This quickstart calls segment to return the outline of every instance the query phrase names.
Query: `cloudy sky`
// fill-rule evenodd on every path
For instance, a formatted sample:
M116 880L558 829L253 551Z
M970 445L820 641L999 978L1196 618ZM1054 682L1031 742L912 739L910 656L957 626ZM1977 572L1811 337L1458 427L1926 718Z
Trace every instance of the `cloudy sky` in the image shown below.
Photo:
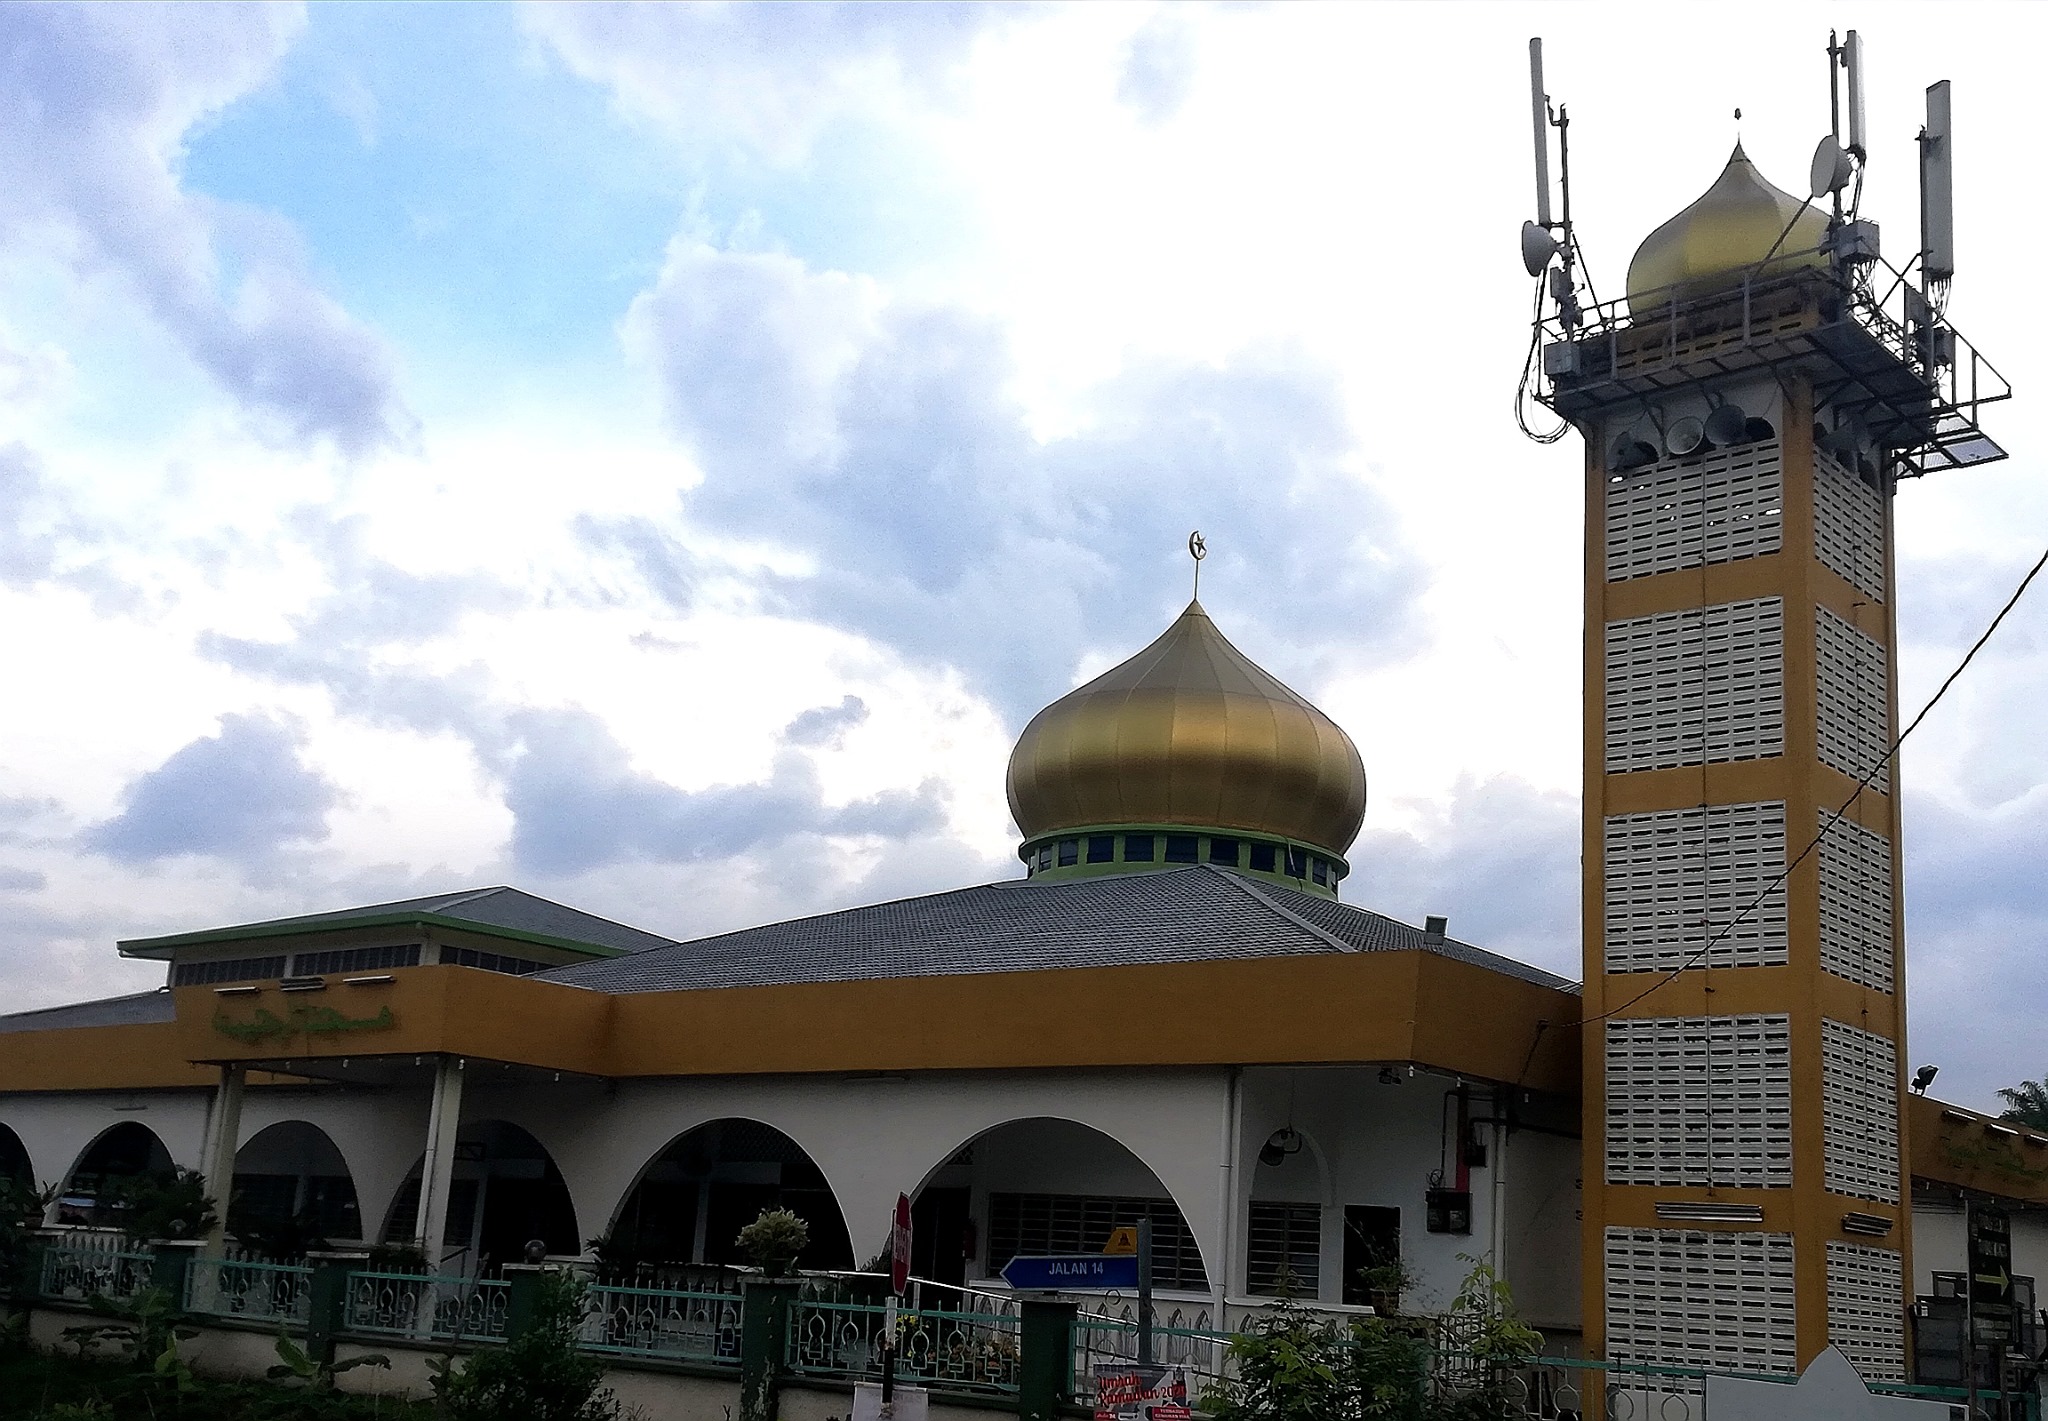
M1186 599L1188 529L1209 538L1203 600L1238 645L1334 713L1362 747L1374 790L1348 896L1404 919L1446 912L1456 933L1576 976L1580 509L1576 448L1525 442L1510 415L1530 299L1514 236L1530 209L1525 39L1548 36L1551 92L1570 106L1580 232L1603 292L1615 293L1634 243L1714 178L1737 132L1765 171L1796 188L1826 117L1826 28L1854 20L1869 42L1875 152L1866 209L1908 248L1921 88L1955 80L1963 237L1953 316L2023 392L1995 420L2015 459L1900 494L1904 700L1921 702L2048 538L2033 406L2045 390L2026 236L2047 226L2029 160L2043 23L2027 9L1849 9L1439 6L739 7L0 7L0 856L0 990L8 1010L153 985L161 970L114 959L113 939L502 881L677 936L1015 873L1001 770L1031 711L1151 638ZM2048 596L2022 610L1905 756L1914 1058L1944 1065L1943 1093L1983 1106L1996 1085L2046 1074L2048 741L2038 729Z

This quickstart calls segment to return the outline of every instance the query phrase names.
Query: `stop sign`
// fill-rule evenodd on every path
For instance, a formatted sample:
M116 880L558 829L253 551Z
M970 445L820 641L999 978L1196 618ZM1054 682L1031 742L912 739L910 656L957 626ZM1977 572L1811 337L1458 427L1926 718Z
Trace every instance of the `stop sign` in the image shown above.
M891 1291L899 1296L906 1291L910 1266L912 1227L911 1218L911 1204L907 1194L900 1194L895 1209L891 1238Z

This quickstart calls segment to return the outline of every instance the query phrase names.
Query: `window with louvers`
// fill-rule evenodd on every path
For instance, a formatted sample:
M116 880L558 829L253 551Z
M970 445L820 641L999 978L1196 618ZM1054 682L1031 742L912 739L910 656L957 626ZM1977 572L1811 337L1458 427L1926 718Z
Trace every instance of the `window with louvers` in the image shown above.
M1321 1211L1318 1205L1253 1200L1250 1207L1247 1280L1248 1291L1255 1295L1316 1299L1320 1279Z
M1790 1017L1786 1014L1674 1018L1619 1018L1605 1023L1606 1177L1611 1184L1780 1188L1792 1185Z
M996 1273L1016 1255L1101 1254L1115 1227L1134 1226L1147 1215L1151 1216L1155 1287L1207 1292L1208 1284L1197 1246L1183 1216L1171 1200L1120 1196L1087 1196L1056 1194L992 1193L989 1206L988 1265Z
M1606 496L1606 576L1611 582L1710 563L1720 563L1777 552L1782 542L1781 448L1775 439L1712 452L1702 458L1661 461L1609 481Z
M1899 1197L1897 1052L1891 1039L1829 1018L1822 1018L1822 1056L1823 1170L1825 1187L1833 1192L1894 1203Z
M444 947L441 952L441 963L448 965L459 965L511 975L527 975L541 970L549 964L531 960L460 947Z
M299 953L294 957L292 969L294 976L309 976L415 966L419 964L421 950L419 944L407 944Z
M1887 993L1894 988L1893 895L1893 866L1890 840L1824 808L1817 815L1822 834L1819 849L1820 962L1824 969L1835 975Z
M1787 961L1787 904L1782 878L1786 865L1785 805L1775 801L1611 816L1604 823L1605 969L1610 972L1665 971L1685 966L1712 967L1778 965Z
M283 978L286 960L282 955L224 960L176 963L172 968L170 986L177 987L276 979Z
M1867 1380L1904 1380L1905 1310L1901 1252L1831 1240L1826 1245L1829 1339Z
M1795 1325L1796 1302L1792 1235L1738 1232L1609 1228L1605 1232L1607 1356L1615 1361L1753 1372L1796 1371ZM1673 1391L1695 1389L1699 1383L1673 1378L1667 1385Z
M1871 774L1870 784L1881 792L1889 792L1889 764L1873 772L1890 747L1887 658L1883 645L1825 608L1816 609L1819 756L1825 763L1858 781Z
M1815 540L1818 559L1879 604L1885 600L1886 561L1884 543L1885 508L1883 496L1854 472L1846 469L1824 454L1815 453Z
M1781 754L1784 746L1783 604L1779 598L1766 598L1613 621L1604 628L1605 769L1616 773L1762 758Z

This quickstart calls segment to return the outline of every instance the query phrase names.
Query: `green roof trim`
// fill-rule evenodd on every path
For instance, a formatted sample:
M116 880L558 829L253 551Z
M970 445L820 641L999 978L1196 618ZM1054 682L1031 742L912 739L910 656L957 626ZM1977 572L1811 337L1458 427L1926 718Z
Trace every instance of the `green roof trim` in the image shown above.
M167 936L119 941L116 946L123 957L164 959L181 948L321 934L365 928L404 927L435 927L575 952L591 958L609 958L630 955L627 949L515 929L441 913L412 911L403 913L291 920L222 928Z

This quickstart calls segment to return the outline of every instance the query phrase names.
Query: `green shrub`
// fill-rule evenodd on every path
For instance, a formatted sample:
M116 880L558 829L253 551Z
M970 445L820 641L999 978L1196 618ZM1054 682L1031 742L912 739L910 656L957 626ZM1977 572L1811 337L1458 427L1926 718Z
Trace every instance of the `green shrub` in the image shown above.
M434 1387L447 1421L615 1421L621 1411L614 1395L600 1385L606 1367L601 1358L577 1349L576 1334L585 1313L585 1289L581 1281L561 1272L539 1274L524 1328L503 1346L474 1352L462 1367L434 1377Z
M197 1171L179 1167L174 1170L108 1180L97 1202L111 1211L115 1225L132 1243L141 1244L157 1240L182 1240L202 1238L220 1221L208 1196L206 1179Z

